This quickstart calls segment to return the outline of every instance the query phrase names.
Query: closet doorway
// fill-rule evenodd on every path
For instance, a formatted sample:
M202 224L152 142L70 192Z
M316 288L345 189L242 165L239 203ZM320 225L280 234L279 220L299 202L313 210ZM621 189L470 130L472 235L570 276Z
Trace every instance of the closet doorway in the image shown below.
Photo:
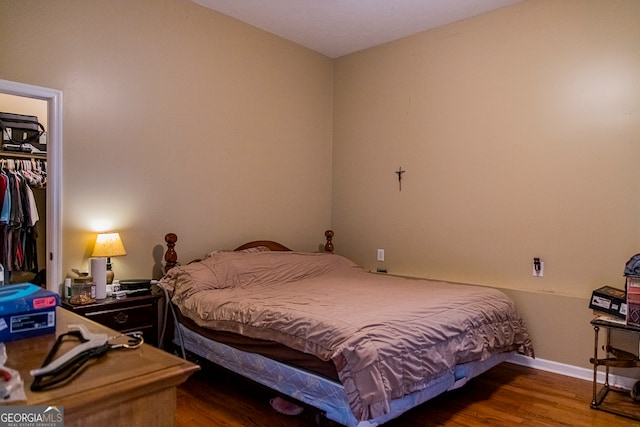
M49 290L60 293L62 277L62 225L61 221L62 167L62 91L10 81L0 79L0 94L3 94L46 101L47 114L47 152L46 156L47 166L46 209L45 257L39 264L46 269L46 283Z

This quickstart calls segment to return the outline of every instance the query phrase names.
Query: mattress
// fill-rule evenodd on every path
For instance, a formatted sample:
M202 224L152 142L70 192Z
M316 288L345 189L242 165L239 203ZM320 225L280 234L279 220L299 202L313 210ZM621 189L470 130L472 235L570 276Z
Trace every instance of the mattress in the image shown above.
M269 358L255 353L240 350L203 336L179 323L176 327L174 342L178 345L184 344L185 349L194 354L292 398L316 408L323 413L326 418L349 427L366 427L384 423L398 416L412 408L450 390L460 387L469 380L507 359L512 353L500 353L480 362L467 363L456 366L453 373L447 373L431 379L425 388L398 399L394 399L391 403L389 412L369 420L361 421L357 420L352 412L343 386L338 382L325 377Z
M184 316L178 311L177 313L179 321L189 329L202 336L211 340L245 352L258 354L268 358L291 366L295 368L315 374L335 381L339 381L338 374L332 361L324 361L311 354L302 352L276 342L252 338L230 332L218 331L198 326L195 322Z

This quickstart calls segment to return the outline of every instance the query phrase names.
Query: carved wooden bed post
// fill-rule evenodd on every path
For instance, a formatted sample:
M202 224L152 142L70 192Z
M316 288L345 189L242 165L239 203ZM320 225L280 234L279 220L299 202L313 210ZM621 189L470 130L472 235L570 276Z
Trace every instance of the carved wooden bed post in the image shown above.
M325 231L326 243L324 247L324 250L329 253L333 253L334 249L334 244L333 246L332 239L335 233L331 230L327 230Z
M173 233L169 233L165 235L165 241L167 244L167 250L164 256L165 264L165 274L172 268L176 266L177 262L177 254L174 248L176 243L178 239L177 235Z

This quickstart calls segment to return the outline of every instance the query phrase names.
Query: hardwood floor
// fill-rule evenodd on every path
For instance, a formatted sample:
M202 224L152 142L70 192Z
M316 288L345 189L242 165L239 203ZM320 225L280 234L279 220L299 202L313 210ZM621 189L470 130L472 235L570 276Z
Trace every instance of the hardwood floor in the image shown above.
M507 363L503 363L468 383L460 389L442 395L385 424L389 427L427 426L563 426L639 426L640 422L590 408L592 388L591 382L572 378ZM285 416L271 409L269 401L275 394L220 368L205 367L202 371L196 373L178 389L177 427L207 426L306 427L314 426L315 415L308 409L298 416Z

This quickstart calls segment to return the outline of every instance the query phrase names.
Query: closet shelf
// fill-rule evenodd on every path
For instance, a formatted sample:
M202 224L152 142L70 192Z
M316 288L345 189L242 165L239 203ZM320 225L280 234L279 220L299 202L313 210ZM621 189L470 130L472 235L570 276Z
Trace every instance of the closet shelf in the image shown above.
M0 151L0 158L5 158L28 159L36 159L47 160L47 154L37 154L25 153L9 151Z

